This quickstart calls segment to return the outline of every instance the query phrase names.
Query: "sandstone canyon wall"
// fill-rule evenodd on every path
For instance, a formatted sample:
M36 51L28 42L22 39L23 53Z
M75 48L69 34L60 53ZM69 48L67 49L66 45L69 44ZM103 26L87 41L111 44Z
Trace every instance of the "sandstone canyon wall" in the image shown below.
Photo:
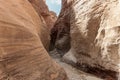
M44 24L41 24L45 27L41 28L45 31L41 32L43 33L41 34L45 36L41 36L41 37L44 47L47 49L45 50L49 50L50 38L50 31L54 24L57 18L56 14L52 11L49 11L49 10L46 4L45 0L28 0L32 5L38 14L41 19L42 19L42 23ZM44 35L45 34L47 35ZM45 37L47 38L44 38Z
M51 51L54 47L55 44L56 46L55 47L57 47L58 52L63 53L62 55L68 51L70 47L70 11L71 7L70 4L72 3L68 2L68 4L66 0L63 0L62 3L62 9L60 14L55 24L54 23L54 28L52 28L51 33L51 47L50 45L51 49Z
M120 70L120 12L119 14L120 8L120 1L118 0L63 0L62 5L62 10L58 19L52 31L53 42L56 41L54 44L58 51L61 52L62 56L64 54L68 56L69 55L71 55L75 57L75 59L73 59L73 62L78 63L78 64L84 66L82 65L95 69L100 69L102 72L102 70L106 72L108 71L108 74L111 74L109 75L115 79L112 80L118 80L114 77L118 77L117 74ZM65 53L67 50L69 52L65 54ZM69 48L65 51L66 50L63 50L66 48ZM64 46L67 43L68 46ZM103 73L104 75L104 72L100 73L102 74ZM62 46L66 47L63 49L64 48Z
M39 14L40 17L43 17L44 20L47 25L48 29L51 29L53 27L55 20L56 22L57 17L55 12L51 11L49 11L47 4L46 6L46 1L44 0L28 0L33 6L38 14Z
M43 35L44 30L44 26L43 25L42 20L36 12L30 3L26 0L1 0L0 3L0 80L67 80L66 74L62 68L50 58L42 44L41 40L41 36L43 40L47 37L44 37L49 34L45 34Z

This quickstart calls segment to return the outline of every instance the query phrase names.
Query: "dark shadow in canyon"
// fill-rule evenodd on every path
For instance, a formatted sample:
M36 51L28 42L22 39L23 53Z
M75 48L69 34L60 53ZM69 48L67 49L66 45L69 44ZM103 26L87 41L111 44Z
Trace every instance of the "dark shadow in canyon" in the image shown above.
M70 43L71 39L70 41L70 15L63 16L65 15L61 13L60 14L54 26L51 31L51 35L49 36L51 36L50 47L50 51L54 49L56 49L61 56L62 56L67 52L68 52L71 46Z

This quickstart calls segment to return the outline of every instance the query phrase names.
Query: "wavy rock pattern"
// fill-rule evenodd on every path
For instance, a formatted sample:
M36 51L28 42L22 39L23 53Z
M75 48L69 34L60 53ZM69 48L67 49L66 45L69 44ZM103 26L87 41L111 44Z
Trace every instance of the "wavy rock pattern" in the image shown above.
M42 22L38 15L30 3L26 0L0 0L0 80L67 80L67 77L63 69L51 59L47 53L47 52L43 46L41 40L41 36L44 41L45 37L47 34L42 35L43 29ZM44 37L44 38L42 37L43 35Z
M41 36L40 35L43 44L47 51L49 50L50 38L50 31L54 24L57 18L56 13L52 12L54 11L49 11L48 6L46 4L45 0L28 0L32 5L38 14L41 19L41 20L43 24L41 24L45 27L41 28L45 31L41 32ZM47 35L43 36L42 35L46 34ZM44 38L45 37L47 38Z

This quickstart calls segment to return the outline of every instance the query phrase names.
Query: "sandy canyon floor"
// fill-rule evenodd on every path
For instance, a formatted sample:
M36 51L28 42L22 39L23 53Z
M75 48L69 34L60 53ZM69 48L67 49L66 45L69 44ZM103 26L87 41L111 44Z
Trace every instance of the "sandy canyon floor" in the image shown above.
M60 56L57 52L58 51L53 50L55 51L51 51L50 54L53 59L59 64L63 67L66 72L69 79L70 80L103 80L101 79L96 77L90 74L89 74L77 69L74 67L64 62Z

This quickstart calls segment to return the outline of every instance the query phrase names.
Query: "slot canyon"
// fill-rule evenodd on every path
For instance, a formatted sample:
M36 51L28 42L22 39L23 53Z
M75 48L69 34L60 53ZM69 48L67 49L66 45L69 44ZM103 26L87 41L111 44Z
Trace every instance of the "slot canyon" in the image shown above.
M62 0L62 5L61 10L59 16L53 11L51 11L46 3L46 0L0 0L0 80L120 80L120 12L119 14L120 8L120 0Z

